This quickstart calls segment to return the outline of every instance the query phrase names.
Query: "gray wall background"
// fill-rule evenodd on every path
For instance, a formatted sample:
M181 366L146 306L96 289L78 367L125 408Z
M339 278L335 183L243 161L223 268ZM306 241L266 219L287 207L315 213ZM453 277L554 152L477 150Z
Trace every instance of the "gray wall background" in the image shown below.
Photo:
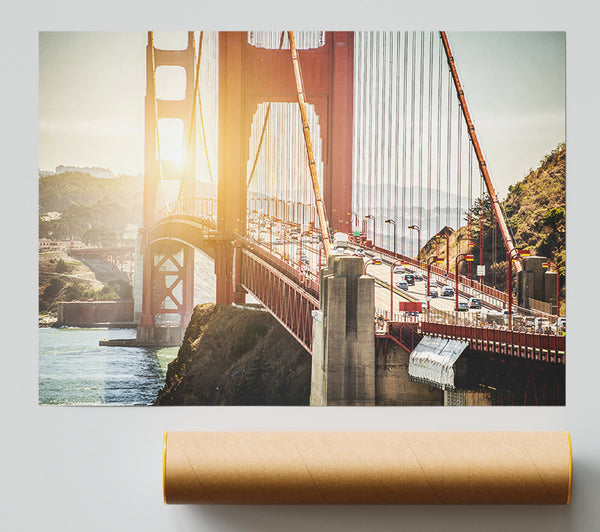
M3 191L0 197L2 252L1 271L2 381L0 388L2 422L0 484L0 530L82 531L131 530L139 531L320 530L446 530L453 531L598 530L600 526L600 456L597 399L600 350L598 346L596 300L598 252L596 218L599 188L597 154L599 135L597 28L598 9L581 0L568 3L554 0L510 1L494 4L463 0L422 5L381 1L324 3L312 0L296 4L277 2L213 4L196 2L193 8L178 0L167 3L108 0L92 4L71 0L45 4L27 0L4 7L0 36L2 113L0 140ZM185 408L57 408L37 406L37 99L37 31L42 30L93 30L196 29L204 25L205 30L283 27L326 29L448 29L567 30L568 123L568 293L569 325L566 408L319 408ZM163 430L333 430L571 430L574 450L573 503L568 507L163 507L161 488L161 451Z

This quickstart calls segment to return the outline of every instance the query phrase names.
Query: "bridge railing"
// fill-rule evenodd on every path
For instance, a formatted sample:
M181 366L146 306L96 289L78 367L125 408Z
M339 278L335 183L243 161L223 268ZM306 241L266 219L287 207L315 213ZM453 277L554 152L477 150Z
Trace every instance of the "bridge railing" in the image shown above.
M274 267L272 263L260 257L251 250L246 248L241 251L241 271L239 281L243 288L254 295L264 306L292 335L310 354L312 347L312 330L313 322L312 311L319 309L319 300L305 289L299 287L297 283L280 268Z
M508 294L499 290L492 288L460 274L459 279L459 294L463 296L479 298L493 308L499 310L507 307L508 302ZM415 268L419 269L422 274L426 276L427 267L424 263L412 258L390 252L384 248L374 246L372 249L386 256L388 261L401 260L406 262ZM432 281L443 284L453 286L456 281L456 275L452 272L448 272L443 268L432 265L430 272L430 277ZM546 318L552 323L556 320L556 316L545 312L533 309L529 309L513 304L513 311L524 316L539 317Z
M285 261L261 246L257 243L247 238L239 239L243 243L244 247L276 269L298 285L309 292L313 298L319 299L319 282L318 278L307 271L299 268L297 263Z
M214 222L216 218L216 200L213 198L207 198L196 197L192 198L187 198L171 202L157 213L156 219L159 220L168 216L177 215L188 215L197 217L212 221Z
M469 342L471 349L496 353L543 362L565 364L565 337L556 335L540 334L525 332L468 326L455 324L437 323L422 321L420 325L420 333L425 334L463 340Z

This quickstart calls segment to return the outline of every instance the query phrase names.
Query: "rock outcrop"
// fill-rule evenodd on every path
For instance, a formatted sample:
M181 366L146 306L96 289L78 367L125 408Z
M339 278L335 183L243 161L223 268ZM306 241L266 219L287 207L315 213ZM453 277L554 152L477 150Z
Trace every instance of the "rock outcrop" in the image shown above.
M169 364L165 385L158 395L156 405L309 405L311 357L281 325L265 310L210 304L196 306L177 357Z

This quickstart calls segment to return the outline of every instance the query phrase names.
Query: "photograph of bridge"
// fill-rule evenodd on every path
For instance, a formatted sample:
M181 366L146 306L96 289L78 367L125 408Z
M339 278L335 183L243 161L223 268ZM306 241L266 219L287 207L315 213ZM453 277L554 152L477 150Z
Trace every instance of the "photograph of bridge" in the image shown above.
M566 245L565 33L561 32L437 32L346 31L148 32L41 32L39 105L39 403L61 405L295 405L420 406L565 405Z

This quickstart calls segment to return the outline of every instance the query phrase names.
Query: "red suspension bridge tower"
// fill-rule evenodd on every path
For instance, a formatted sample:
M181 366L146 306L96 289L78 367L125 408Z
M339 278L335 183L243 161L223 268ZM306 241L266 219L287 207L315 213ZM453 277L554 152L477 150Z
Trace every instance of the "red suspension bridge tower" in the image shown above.
M188 32L187 48L180 50L163 50L155 47L152 32L148 32L148 42L146 50L145 146L145 162L143 216L143 274L142 311L137 339L144 341L161 341L156 335L156 317L160 314L179 314L179 328L187 326L193 309L194 269L194 250L191 246L168 239L162 241L149 243L149 230L157 220L157 211L170 210L165 190L167 182L178 182L182 197L193 198L195 193L195 154L193 149L188 149L188 143L196 137L184 133L193 131L193 124L195 56L194 32ZM185 162L183 166L161 159L159 125L160 119L178 119L182 121L184 134L182 140ZM186 77L185 95L182 100L171 100L159 99L156 90L156 71L161 66L180 67L184 69Z
M247 166L252 119L259 104L266 102L298 102L298 96L293 68L289 49L264 49L249 44L248 32L219 32L219 166L217 232L226 237L215 251L215 270L217 277L217 303L243 302L244 294L242 287L233 285L234 255L232 243L237 235L242 235L246 232L247 178ZM314 105L321 127L324 160L323 193L326 208L333 230L351 231L352 179L353 71L354 39L353 32L326 32L324 46L300 51L306 102ZM241 263L236 259L236 269Z

